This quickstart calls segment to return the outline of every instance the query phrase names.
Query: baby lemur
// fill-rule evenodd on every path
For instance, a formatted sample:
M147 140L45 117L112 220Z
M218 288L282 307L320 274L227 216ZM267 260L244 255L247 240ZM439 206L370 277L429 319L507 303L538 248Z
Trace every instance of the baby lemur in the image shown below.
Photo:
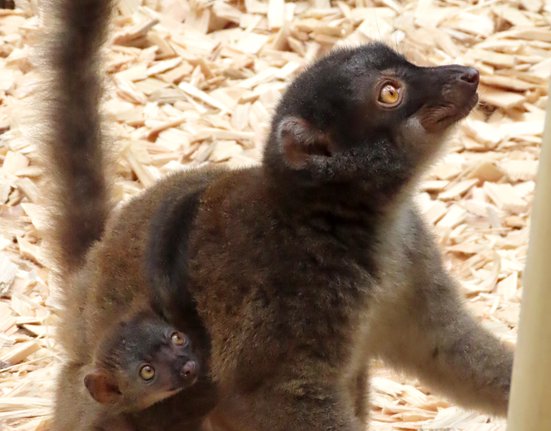
M507 407L513 352L472 318L462 303L456 284L443 266L441 256L412 199L417 180L442 147L448 131L476 105L479 74L475 69L461 66L418 67L382 43L335 50L299 75L284 94L274 115L261 166L238 170L204 169L170 175L107 218L109 210L98 99L97 53L108 21L109 0L58 0L53 7L62 15L46 60L55 74L46 122L52 132L44 138L58 191L54 234L65 276L67 308L63 317L69 330L61 333L68 355L59 381L54 430L68 430L63 418L70 403L65 396L77 385L82 366L90 362L96 334L108 329L117 310L140 297L149 302L152 288L154 307L176 327L181 327L204 355L218 398L211 398L213 387L207 379L132 416L136 430L189 430L198 424L185 422L191 413L206 413L214 426L231 431L363 431L367 415L368 360L377 356L396 368L409 372L462 405L504 415Z
M84 385L97 404L89 403L80 422L90 424L94 430L111 431L131 431L135 429L127 414L145 409L185 389L195 383L199 365L191 349L190 343L186 336L169 325L154 314L140 313L121 320L112 326L97 347L92 367L86 373L83 379Z

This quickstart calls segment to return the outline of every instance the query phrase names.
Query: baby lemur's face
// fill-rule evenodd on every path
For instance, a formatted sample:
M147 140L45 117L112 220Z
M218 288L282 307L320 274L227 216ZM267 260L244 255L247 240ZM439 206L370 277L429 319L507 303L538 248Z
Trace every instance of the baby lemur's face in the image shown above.
M131 320L122 322L105 340L100 346L95 369L85 377L84 382L91 395L100 403L115 406L121 409L141 410L177 393L193 384L197 379L199 368L197 359L192 350L190 341L186 335L178 331L159 318L150 316L144 317L140 316Z
M281 154L289 169L310 171L320 179L368 179L378 180L387 175L408 178L436 153L448 129L468 114L478 101L477 91L479 76L477 69L462 66L420 67L411 63L386 45L375 43L356 48L338 50L317 62L300 75L290 87L277 110L266 159L269 165L276 156L275 152Z

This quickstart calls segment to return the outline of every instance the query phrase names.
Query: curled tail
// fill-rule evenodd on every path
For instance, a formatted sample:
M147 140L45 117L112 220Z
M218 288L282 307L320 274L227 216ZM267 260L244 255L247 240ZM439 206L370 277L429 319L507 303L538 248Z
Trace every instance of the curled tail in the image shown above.
M40 138L46 159L45 169L54 192L52 202L53 240L61 273L70 272L82 264L85 256L92 243L101 237L109 210L108 184L105 176L106 164L105 146L101 118L98 107L102 91L102 80L98 71L101 47L106 35L114 0L51 0L44 11L53 18L47 20L46 40L43 60L51 79L47 85L45 102L45 132Z

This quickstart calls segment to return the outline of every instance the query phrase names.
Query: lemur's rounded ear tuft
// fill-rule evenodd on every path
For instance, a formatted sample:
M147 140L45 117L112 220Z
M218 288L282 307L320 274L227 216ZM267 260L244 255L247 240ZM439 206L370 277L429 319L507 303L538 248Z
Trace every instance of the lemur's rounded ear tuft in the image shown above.
M327 134L320 131L314 128L305 120L299 117L289 116L281 120L277 129L279 146L284 159L288 166L294 169L303 169L310 163L315 161L319 157L327 158L332 156L331 142Z
M101 404L113 404L117 402L121 396L121 393L115 379L106 371L100 369L96 369L85 376L84 383L89 393L95 400Z

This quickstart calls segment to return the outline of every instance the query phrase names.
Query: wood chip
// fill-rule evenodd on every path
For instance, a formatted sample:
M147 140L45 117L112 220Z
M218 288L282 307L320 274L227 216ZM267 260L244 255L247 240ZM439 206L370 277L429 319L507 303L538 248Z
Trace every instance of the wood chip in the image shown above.
M11 260L7 255L0 253L0 296L7 296L10 290L12 284L15 278L18 268Z
M33 341L28 341L30 342L21 343L17 345L11 349L6 353L0 356L0 361L12 365L18 364L26 359L40 348L40 346L37 342Z
M464 180L457 183L448 188L443 192L439 194L439 198L443 200L456 199L461 196L465 193L473 186L479 181L475 179L470 180Z
M516 191L510 184L499 184L488 182L486 182L483 187L484 190L490 199L500 208L513 212L521 212L527 210L527 203Z
M228 112L230 110L228 107L221 103L216 99L212 97L203 91L186 82L181 82L178 87L185 92L190 95L204 102L209 105L214 107L224 112Z
M484 161L476 165L469 175L470 178L475 178L482 182L486 181L495 182L499 181L504 175L503 169L502 171L497 164L489 161Z
M504 91L489 87L485 86L481 86L480 91L480 100L486 103L505 109L510 109L517 106L521 104L525 101L525 97L523 95L511 92Z

